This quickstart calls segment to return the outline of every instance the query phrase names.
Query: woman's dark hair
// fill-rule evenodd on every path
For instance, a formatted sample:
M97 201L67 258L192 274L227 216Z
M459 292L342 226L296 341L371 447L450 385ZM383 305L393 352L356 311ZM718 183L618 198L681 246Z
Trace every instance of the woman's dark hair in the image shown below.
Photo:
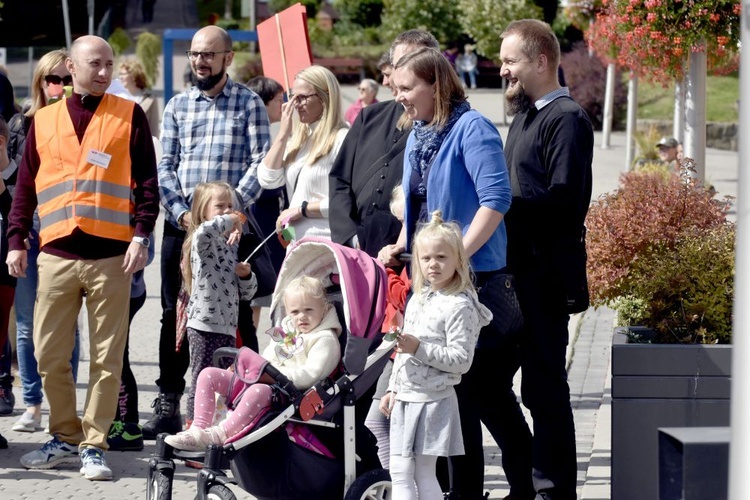
M270 78L263 76L258 76L249 80L245 85L247 87L260 96L266 106L275 97L284 90L281 84Z

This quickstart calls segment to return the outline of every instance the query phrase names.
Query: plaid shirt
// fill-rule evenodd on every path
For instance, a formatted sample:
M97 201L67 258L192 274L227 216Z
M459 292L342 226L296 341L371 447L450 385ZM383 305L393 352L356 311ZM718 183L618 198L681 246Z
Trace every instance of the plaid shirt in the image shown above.
M218 180L227 182L234 187L244 206L248 206L262 193L257 178L257 168L270 146L270 127L265 105L258 95L227 77L227 82L221 93L213 98L207 98L196 86L172 98L165 108L162 122L161 137L163 155L158 166L158 176L161 201L167 211L167 220L177 227L177 218L184 212L190 210L193 192L198 183Z

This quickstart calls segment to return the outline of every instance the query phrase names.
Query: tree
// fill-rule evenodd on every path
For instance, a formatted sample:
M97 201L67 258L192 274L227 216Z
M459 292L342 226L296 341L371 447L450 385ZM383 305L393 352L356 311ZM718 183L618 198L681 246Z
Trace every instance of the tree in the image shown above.
M354 24L365 27L378 26L381 24L381 16L384 7L383 0L335 0L333 4L342 17Z
M441 42L449 42L458 39L462 32L462 28L456 21L459 15L459 6L454 0L432 0L428 2L421 0L384 0L384 12L382 18L382 24L386 39L393 39L401 32L411 29L423 29L429 31Z
M541 9L528 0L460 0L458 4L459 8L458 16L462 29L476 41L476 53L491 59L498 59L500 43L500 35L511 21L518 19L531 18L540 19L542 15Z

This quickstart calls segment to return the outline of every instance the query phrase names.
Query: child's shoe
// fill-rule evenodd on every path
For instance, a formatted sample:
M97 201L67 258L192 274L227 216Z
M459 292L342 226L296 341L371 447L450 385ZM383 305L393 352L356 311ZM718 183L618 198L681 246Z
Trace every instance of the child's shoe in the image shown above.
M41 422L41 414L34 414L28 411L25 411L16 423L12 426L12 430L18 432L34 432L42 429Z
M112 422L107 440L110 451L141 451L144 447L143 435L140 425L136 423L117 421Z
M192 426L188 430L180 432L175 435L168 436L164 439L166 443L176 449L186 451L204 451L208 445L212 444L221 445L226 441L226 434L220 426L216 426L205 429L202 429Z

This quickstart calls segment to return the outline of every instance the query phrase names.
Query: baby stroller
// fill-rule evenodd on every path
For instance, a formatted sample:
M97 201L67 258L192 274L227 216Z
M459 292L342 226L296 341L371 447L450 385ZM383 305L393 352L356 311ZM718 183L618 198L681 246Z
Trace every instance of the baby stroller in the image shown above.
M273 295L271 309L272 325L278 325L284 316L282 294L288 282L301 275L319 277L327 286L328 299L336 309L342 328L340 338L342 353L340 367L328 378L302 394L275 368L268 365L265 372L275 378L274 391L282 402L266 414L248 434L222 446L210 445L205 453L176 450L164 442L165 434L157 436L156 451L149 462L146 500L171 499L175 459L204 462L198 477L197 499L236 499L227 485L233 483L262 500L330 499L341 498L347 500L382 499L391 498L390 477L377 460L375 440L362 423L365 418L355 418L357 405L365 411L371 403L372 390L393 348L394 342L384 342L379 332L384 318L386 291L386 274L381 264L363 252L338 245L324 239L304 238L291 248L281 268ZM299 443L313 441L313 449L322 447L324 454ZM228 352L222 348L214 355L214 361ZM227 478L226 469L232 469L233 479ZM291 440L295 433L304 438Z

